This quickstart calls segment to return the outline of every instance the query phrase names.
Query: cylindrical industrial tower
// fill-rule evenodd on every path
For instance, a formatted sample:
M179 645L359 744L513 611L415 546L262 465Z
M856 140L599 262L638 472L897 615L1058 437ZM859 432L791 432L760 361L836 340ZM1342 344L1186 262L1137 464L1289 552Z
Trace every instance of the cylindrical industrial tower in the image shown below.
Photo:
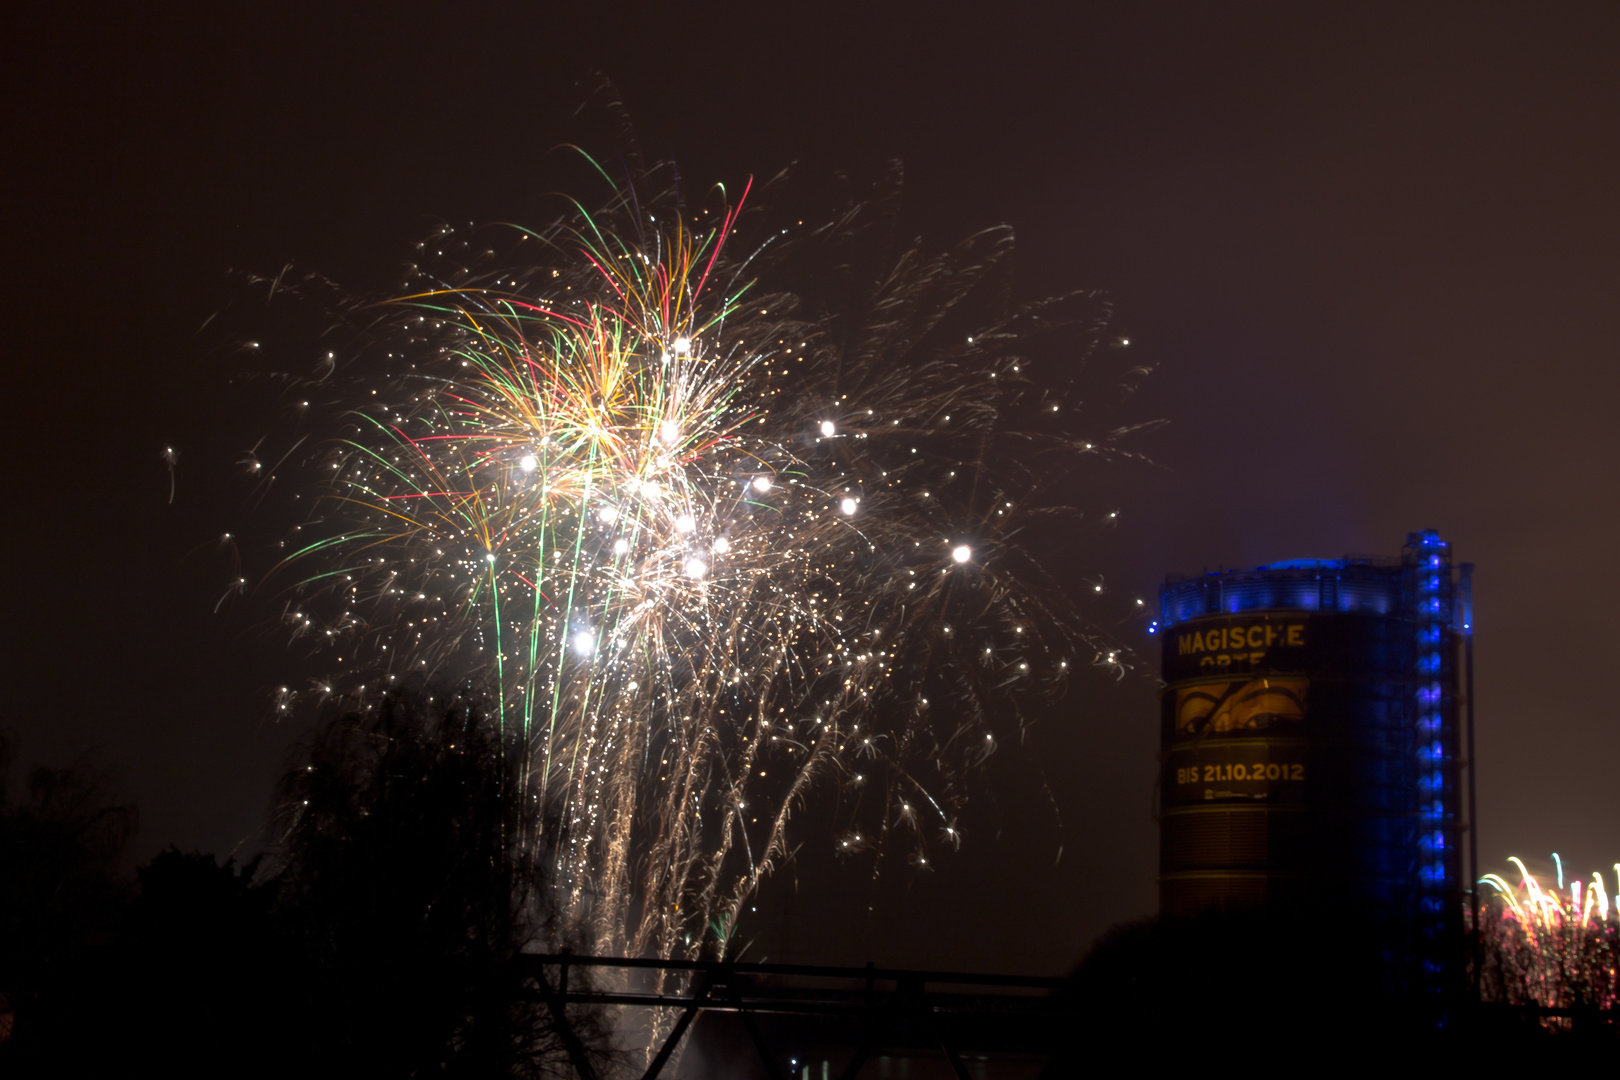
M1411 535L1400 559L1303 560L1167 580L1161 594L1162 669L1160 903L1167 918L1221 911L1333 910L1361 919L1388 948L1405 986L1438 990L1459 976L1463 887L1459 644L1469 631L1467 567L1459 581L1447 545L1433 531Z

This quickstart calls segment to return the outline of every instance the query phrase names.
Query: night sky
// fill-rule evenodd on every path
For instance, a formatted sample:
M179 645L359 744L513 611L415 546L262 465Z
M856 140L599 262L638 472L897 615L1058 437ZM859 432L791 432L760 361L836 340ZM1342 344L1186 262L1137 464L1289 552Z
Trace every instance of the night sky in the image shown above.
M1001 221L1018 230L1017 288L1031 297L1085 285L1110 289L1135 358L1157 370L1126 413L1172 423L1135 444L1156 463L1083 471L1076 498L1120 512L1118 527L1046 552L1071 583L1101 568L1112 595L1153 597L1165 573L1357 552L1396 555L1407 531L1436 527L1477 570L1478 755L1482 869L1554 851L1585 873L1620 859L1613 807L1620 726L1610 699L1620 582L1613 568L1620 368L1620 6L1604 4L1082 5L1035 4L595 5L394 3L387 5L36 6L10 20L0 77L6 81L4 364L9 405L4 718L26 763L93 755L142 809L135 862L166 846L250 855L297 729L271 720L267 692L300 667L272 630L275 604L216 604L228 573L212 543L234 510L216 480L263 433L234 422L222 372L195 332L231 289L227 268L275 270L291 259L359 289L386 288L413 241L441 220L541 222L555 214L559 143L581 137L582 84L598 69L619 87L649 158L673 157L693 187L772 173L789 162L873 178L895 156L906 161L908 227L941 245ZM797 869L772 881L742 933L750 957L1049 973L1066 970L1107 926L1156 909L1154 641L1124 627L1143 663L1122 683L1088 674L1026 748L1005 747L968 814L964 849L933 875L868 877L828 859L813 831ZM161 449L180 448L174 505Z

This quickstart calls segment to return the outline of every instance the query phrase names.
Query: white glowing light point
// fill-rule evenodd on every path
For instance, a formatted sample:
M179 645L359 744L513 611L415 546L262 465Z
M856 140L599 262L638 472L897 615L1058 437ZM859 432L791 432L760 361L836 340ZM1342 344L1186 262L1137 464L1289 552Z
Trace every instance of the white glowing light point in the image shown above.
M769 477L761 476L753 479L753 486L755 490L762 493L770 490L772 486L772 482Z
M486 554L486 561L490 563L496 562L497 556L492 552Z
M613 548L615 553L621 555L626 554L629 550L629 542L623 538L620 538L615 541Z
M700 559L692 556L685 564L684 570L687 576L695 580L699 580L706 576L709 567Z
M840 507L843 513L847 516L855 514L857 506L856 500L852 498L846 498L841 501Z
M660 439L666 445L673 445L679 440L679 429L677 424L672 421L664 421L660 427Z
M678 355L684 355L690 352L691 343L688 338L683 337L676 339L673 343L674 352Z
M617 508L609 506L602 509L599 514L600 520L607 524L613 524L618 518L619 513Z
M830 421L822 421L820 425L821 436L830 438L834 436L836 429L834 423Z
M596 639L594 633L588 630L579 632L574 636L573 643L576 652L587 655L595 651Z
M538 462L536 457L532 454L526 454L520 460L519 465L522 470L526 472L530 472L537 468Z
M696 528L696 524L693 518L689 515L681 515L676 519L675 524L677 531L684 534L692 532Z
M955 562L959 564L967 563L972 557L973 553L971 547L967 545L958 545L952 551L952 557Z
M638 490L640 495L644 498L650 499L658 497L659 492L659 486L655 481L649 480L644 480L639 485Z
M722 536L715 539L712 547L713 551L719 554L724 554L730 551L731 547L728 539Z

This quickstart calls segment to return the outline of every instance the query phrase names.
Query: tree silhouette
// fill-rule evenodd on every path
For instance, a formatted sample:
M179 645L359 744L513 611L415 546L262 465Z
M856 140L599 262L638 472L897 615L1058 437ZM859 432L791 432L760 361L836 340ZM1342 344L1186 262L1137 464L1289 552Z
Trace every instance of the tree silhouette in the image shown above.
M114 863L133 825L133 810L110 799L103 779L84 767L34 771L25 802L0 801L0 987L8 1007L0 1016L0 1072L7 1076L124 1074L144 1066L172 1076L574 1076L580 1059L600 1073L612 1062L605 1025L596 1012L571 1011L564 1027L531 971L513 962L521 951L551 944L539 815L528 793L527 745L499 728L475 693L374 695L319 723L279 784L271 851L243 866L169 848L138 871L138 890L117 876Z
M298 997L307 1067L380 1075L573 1075L564 1035L536 985L511 963L518 952L550 942L539 812L531 787L527 743L515 732L502 730L477 694L465 691L437 695L427 692L378 694L319 727L280 787L279 839L273 856L280 927L303 978ZM600 1059L607 1044L602 1023L592 1014L567 1018Z
M90 952L109 941L120 912L130 897L129 885L117 874L116 863L136 825L135 807L116 801L106 777L83 759L65 767L37 767L28 774L25 796L14 801L5 783L12 757L10 740L0 737L0 1064L9 1064L25 1054L29 1042L46 1042L56 1006L72 995L81 964Z

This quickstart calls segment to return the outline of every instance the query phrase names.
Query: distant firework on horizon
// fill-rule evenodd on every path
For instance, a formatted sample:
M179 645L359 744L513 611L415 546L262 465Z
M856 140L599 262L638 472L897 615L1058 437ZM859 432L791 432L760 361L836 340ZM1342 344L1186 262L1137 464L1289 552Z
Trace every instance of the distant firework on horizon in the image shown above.
M818 794L832 799L840 826L834 846L928 867L936 850L956 847L964 777L1026 722L1020 703L1054 696L1077 664L1124 669L1125 653L1086 629L1019 536L1054 508L1052 486L1081 460L1119 455L1124 428L1086 432L1073 377L1107 332L1108 300L1090 292L1014 307L1005 297L1011 230L988 230L937 256L891 243L897 191L847 204L829 223L769 222L748 196L689 213L658 169L617 185L607 206L537 231L505 229L502 250L446 227L429 240L401 296L349 303L315 374L292 384L307 433L275 468L307 509L261 588L286 592L285 625L337 670L315 692L338 697L380 688L471 680L488 688L504 724L521 726L534 748L533 792L548 824L560 910L603 953L722 955L744 903L790 852L789 818ZM314 291L314 277L270 282L271 291ZM1128 390L1141 368L1099 391Z
M1572 878L1566 886L1561 859L1555 854L1557 885L1549 889L1515 857L1510 859L1520 872L1517 886L1498 874L1486 874L1479 883L1495 890L1482 896L1481 924L1485 966L1481 988L1486 1000L1548 1008L1583 1008L1614 1009L1620 1002L1620 909L1614 901L1620 893L1620 863L1614 866L1616 893L1611 895L1601 873L1594 872L1589 879ZM1549 1026L1566 1026L1568 1021L1550 1017Z

